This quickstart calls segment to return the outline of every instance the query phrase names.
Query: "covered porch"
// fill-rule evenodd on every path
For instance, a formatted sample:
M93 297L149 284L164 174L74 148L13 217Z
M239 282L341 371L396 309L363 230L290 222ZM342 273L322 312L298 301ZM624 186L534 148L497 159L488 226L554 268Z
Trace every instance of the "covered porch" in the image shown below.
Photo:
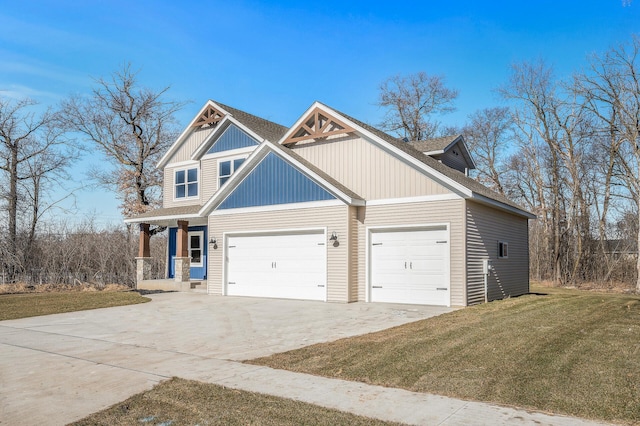
M129 224L139 226L139 247L136 259L136 289L154 291L182 291L207 292L207 259L209 242L207 228L207 219L201 217L197 214L201 206L187 206L183 207L158 209L124 220ZM151 266L153 259L151 253L152 236L159 229L166 229L168 233L168 242L165 257L166 262L165 275L163 279L151 279Z

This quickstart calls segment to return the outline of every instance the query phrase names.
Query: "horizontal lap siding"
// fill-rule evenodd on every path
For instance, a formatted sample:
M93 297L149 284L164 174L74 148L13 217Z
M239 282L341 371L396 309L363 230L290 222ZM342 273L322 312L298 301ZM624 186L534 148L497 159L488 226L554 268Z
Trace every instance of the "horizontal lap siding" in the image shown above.
M489 292L489 300L493 300L525 294L529 291L528 219L473 202L468 200L466 207L467 237L467 260L468 294L467 301L470 305L484 302L484 276L482 270L482 259L491 259L495 271L490 275L488 282ZM498 241L504 241L508 243L509 254L508 259L498 259Z
M465 306L465 273L463 217L464 213L464 200L455 200L424 202L362 207L358 208L357 226L359 235L357 250L357 266L358 300L366 301L366 227L386 226L419 225L441 223L448 223L450 235L450 266L451 306Z
M223 233L254 231L291 230L309 228L327 228L327 287L328 291L327 298L329 302L349 302L349 289L348 254L349 250L348 227L348 221L349 207L345 205L335 206L259 212L237 213L232 212L228 215L213 215L209 217L209 235L218 238L218 249L209 251L208 290L211 294L223 294ZM339 244L336 248L328 239L334 230L339 236Z
M360 196L368 200L417 196L447 194L451 192L407 164L371 143L359 137L348 137L319 142L307 143L293 146L294 151L346 186Z
M464 173L468 165L463 155L461 153L461 149L457 143L453 148L441 155L440 159L442 163L450 167L460 171ZM457 155L453 152L456 151Z

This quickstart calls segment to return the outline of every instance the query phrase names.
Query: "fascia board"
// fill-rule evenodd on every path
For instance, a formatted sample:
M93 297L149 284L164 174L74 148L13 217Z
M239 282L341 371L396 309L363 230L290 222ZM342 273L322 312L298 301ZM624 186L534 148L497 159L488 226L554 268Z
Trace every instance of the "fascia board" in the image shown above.
M124 219L124 223L145 223L161 221L176 220L193 218L197 218L202 217L197 213L192 213L190 214L172 215L152 217L140 218L134 218Z
M537 219L537 216L531 213L526 211L497 201L476 193L473 193L471 199L480 203L492 206L520 216L525 217L528 219Z
M477 168L477 166L470 153L463 136L461 134L454 142L460 143L464 150L463 154L468 161L473 167L471 168Z

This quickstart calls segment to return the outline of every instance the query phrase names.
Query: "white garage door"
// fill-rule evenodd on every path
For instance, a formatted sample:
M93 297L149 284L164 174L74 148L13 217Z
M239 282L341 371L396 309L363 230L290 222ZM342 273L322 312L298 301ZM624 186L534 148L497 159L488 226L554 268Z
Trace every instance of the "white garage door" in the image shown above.
M375 302L408 303L450 306L449 252L448 232L446 226L440 226L427 229L415 230L371 231L370 244L371 278L370 283L370 301Z
M261 235L228 236L227 241L227 295L298 299L326 300L326 239L323 231L314 232Z

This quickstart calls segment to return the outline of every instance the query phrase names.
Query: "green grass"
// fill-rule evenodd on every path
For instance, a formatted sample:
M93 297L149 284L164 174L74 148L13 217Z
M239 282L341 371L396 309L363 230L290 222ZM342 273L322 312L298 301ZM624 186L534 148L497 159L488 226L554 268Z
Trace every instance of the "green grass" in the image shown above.
M588 418L635 423L640 421L640 297L599 293L539 288L533 290L549 293L545 295L529 295L464 309L437 317L366 335L308 347L254 360L249 363L300 372L467 399L491 402Z
M12 294L0 295L0 320L6 320L53 314L134 304L148 302L150 298L142 297L138 292L61 292L56 293Z
M77 426L86 425L157 425L161 424L174 426L183 425L328 425L393 425L398 423L389 423L321 407L303 402L256 393L231 389L216 385L175 378L155 386L152 390L138 394L103 411L94 414L73 424Z

